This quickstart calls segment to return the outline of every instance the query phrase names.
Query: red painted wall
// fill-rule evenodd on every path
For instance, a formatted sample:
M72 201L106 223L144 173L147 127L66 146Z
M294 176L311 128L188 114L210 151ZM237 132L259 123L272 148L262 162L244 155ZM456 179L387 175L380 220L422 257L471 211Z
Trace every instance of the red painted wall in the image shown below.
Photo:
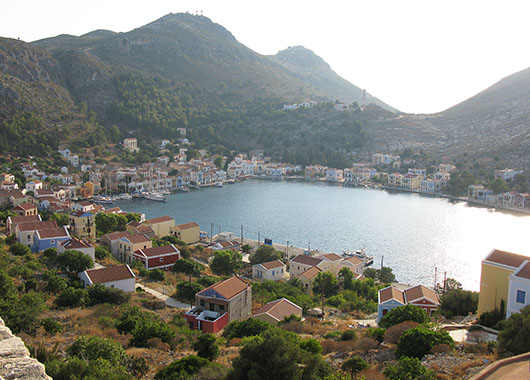
M148 261L148 265L147 269L154 269L160 267L162 267L173 264L179 259L179 255L180 254L176 253L174 255L159 257L149 258ZM161 263L160 258L164 259Z
M208 333L216 333L222 330L228 323L228 313L226 313L216 320L217 321L209 322L201 321L202 329L203 332Z

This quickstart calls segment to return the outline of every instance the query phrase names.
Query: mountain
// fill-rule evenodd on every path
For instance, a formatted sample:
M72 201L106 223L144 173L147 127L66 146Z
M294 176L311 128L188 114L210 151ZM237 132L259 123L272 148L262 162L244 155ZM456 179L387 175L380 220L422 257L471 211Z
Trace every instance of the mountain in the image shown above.
M308 85L317 90L322 91L328 94L334 94L339 99L350 103L355 102L362 104L375 104L380 106L385 109L397 112L397 110L352 84L335 73L326 62L312 51L301 46L294 46L279 52L271 57L281 64L296 77Z

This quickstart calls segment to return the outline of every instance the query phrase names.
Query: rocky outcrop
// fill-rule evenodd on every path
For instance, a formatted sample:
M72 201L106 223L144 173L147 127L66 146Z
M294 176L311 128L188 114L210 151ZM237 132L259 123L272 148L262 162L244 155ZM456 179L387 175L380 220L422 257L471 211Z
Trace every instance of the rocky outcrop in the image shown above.
M14 336L9 328L5 326L3 320L0 318L0 379L9 380L51 380L51 377L46 375L44 365L35 359L29 357L29 353L22 340L18 337Z

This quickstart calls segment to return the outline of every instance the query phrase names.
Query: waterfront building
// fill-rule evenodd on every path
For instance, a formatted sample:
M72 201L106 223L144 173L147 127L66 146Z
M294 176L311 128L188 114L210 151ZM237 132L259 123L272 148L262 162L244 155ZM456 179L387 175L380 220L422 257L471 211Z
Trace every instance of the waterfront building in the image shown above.
M524 173L524 171L511 169L506 168L506 169L499 170L495 170L494 172L494 176L496 179L499 178L503 179L505 181L510 181L518 175Z
M525 256L509 252L493 249L482 262L478 311L479 316L485 312L490 312L496 309L504 313L507 312L507 305L509 293L510 279L511 275L524 265L525 261L530 260L530 257Z
M238 320L242 321L246 319L251 315L252 299L252 289L250 283L237 276L232 277L216 283L200 292L196 293L195 298L196 307L188 311L184 314L184 318L188 321L190 328L199 330L209 333L216 333L222 330L228 323Z
M200 239L200 228L198 224L194 222L177 225L170 228L170 234L180 240L187 244L197 243Z
M411 174L407 174L401 178L401 185L400 187L405 189L412 190L416 190L420 189L421 181L422 177L421 175Z
M160 238L166 236L170 235L171 228L175 226L175 220L167 215L159 217L144 221L141 225L149 226L154 232L156 237Z
M388 186L393 187L401 187L402 181L403 179L403 175L399 173L392 173L388 175Z
M290 262L289 269L291 277L297 277L309 269L316 266L323 271L331 271L331 262L322 258L309 256L307 255L301 254L294 257Z

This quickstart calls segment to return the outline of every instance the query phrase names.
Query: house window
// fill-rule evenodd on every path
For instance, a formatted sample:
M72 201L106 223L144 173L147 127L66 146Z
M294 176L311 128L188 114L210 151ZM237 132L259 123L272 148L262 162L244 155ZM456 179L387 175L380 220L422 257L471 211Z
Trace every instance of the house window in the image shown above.
M51 244L55 244L55 241L53 240L50 241Z
M164 261L164 258L160 258L159 261L162 262Z
M219 305L219 309L220 311L224 311L225 309L225 305Z
M200 299L200 306L204 307L204 299Z
M211 311L215 311L215 304L211 303L210 305L209 303L209 310Z
M516 297L516 302L519 303L524 304L525 302L525 298L526 292L521 290L517 290Z
M382 312L383 317L384 316L388 313L388 309L383 309Z

